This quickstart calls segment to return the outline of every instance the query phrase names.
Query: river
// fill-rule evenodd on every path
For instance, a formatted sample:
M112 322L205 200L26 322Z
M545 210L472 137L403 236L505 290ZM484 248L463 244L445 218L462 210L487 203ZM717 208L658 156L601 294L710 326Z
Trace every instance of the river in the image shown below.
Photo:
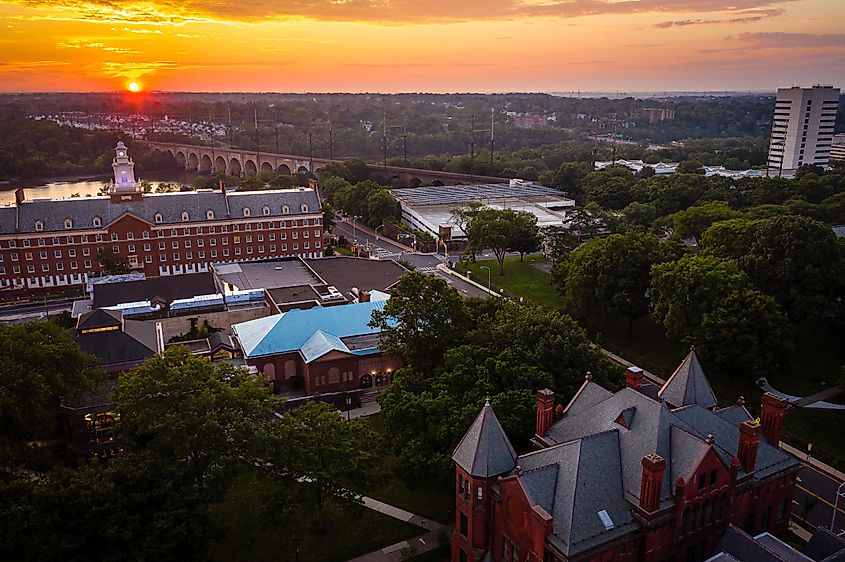
M111 176L103 175L104 176L68 181L50 181L29 183L25 180L15 187L0 188L0 206L15 202L14 192L17 187L24 187L26 199L45 198L68 198L77 193L82 197L97 195L103 184L111 181ZM190 184L197 175L189 172L170 170L146 175L139 180L150 181L153 185L153 190L160 183Z

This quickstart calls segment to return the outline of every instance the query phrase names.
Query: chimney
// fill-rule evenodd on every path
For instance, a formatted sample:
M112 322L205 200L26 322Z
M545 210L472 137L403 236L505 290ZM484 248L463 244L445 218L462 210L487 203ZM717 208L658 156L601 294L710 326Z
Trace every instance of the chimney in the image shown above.
M763 434L768 442L777 448L780 440L787 402L769 393L765 393L762 398L761 409L761 422Z
M637 391L641 391L643 378L643 371L640 367L632 366L627 368L626 373L626 383L627 387Z
M657 510L659 506L663 475L665 470L666 462L662 457L655 453L652 453L643 457L642 462L643 471L642 476L639 507L647 513L651 513Z
M362 303L366 302L370 302L371 298L370 292L368 291L360 291L359 294L359 302Z
M543 389L537 392L536 411L536 436L539 440L544 437L551 425L553 420L554 400L555 397L554 392L549 389Z
M753 472L755 468L760 434L762 430L761 425L751 420L746 420L739 425L740 435L737 456L744 471L747 473Z
M25 195L24 188L19 188L14 191L16 204L19 205L23 202L25 201Z

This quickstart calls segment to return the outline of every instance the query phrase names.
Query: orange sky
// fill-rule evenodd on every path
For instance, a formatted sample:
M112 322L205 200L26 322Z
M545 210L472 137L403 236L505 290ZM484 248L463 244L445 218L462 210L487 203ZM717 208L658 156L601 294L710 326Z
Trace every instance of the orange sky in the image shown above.
M440 92L477 91L576 91L767 90L794 84L828 83L845 87L845 0L249 0L46 0L0 1L0 91L83 91L120 89L135 79L146 89L189 91L417 91Z

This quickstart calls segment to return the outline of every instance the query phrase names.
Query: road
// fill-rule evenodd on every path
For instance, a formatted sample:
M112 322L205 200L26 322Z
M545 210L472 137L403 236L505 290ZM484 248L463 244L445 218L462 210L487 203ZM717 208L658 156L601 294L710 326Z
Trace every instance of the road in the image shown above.
M793 516L806 521L813 526L829 527L835 501L836 492L840 482L810 466L804 465L798 472L799 480L797 484L793 507ZM845 497L841 497L839 503L833 531L837 534L845 534Z
M337 222L331 231L335 234L341 234L350 240L356 240L360 243L365 245L369 244L372 254L381 259L392 259L405 261L414 266L417 271L437 276L443 279L465 297L478 298L487 298L487 293L472 284L437 270L436 265L443 263L444 258L442 254L409 252L407 248L381 236L377 237L368 229L364 230L358 224L353 228L351 221L338 218ZM450 257L450 261L454 264L456 257Z
M19 323L40 318L45 314L45 303L31 302L23 304L0 305L0 322L11 323ZM70 311L72 307L72 303L80 297L52 300L48 300L46 306L46 310L50 315L65 311Z

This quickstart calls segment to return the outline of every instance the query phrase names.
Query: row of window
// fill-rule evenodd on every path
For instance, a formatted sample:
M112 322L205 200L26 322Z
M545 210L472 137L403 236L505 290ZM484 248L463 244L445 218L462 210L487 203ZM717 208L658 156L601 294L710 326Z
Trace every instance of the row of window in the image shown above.
M93 227L102 227L102 218L98 216L93 216L91 223ZM65 229L74 229L74 223L71 218L65 218L63 224ZM183 222L190 222L190 212L182 210L180 217ZM154 213L154 222L159 225L165 220L161 213ZM43 231L45 223L41 220L36 220L35 225L35 231ZM215 220L215 212L210 209L206 211L206 220ZM269 216L272 210L267 206L262 206L261 213L262 216ZM242 210L242 217L251 217L251 209L245 206ZM282 214L289 214L291 208L287 205L283 205L281 209ZM299 206L302 213L307 213L309 209L308 205L303 203Z
M40 232L44 230L44 223L41 219L35 222L35 230ZM66 218L64 224L64 229L73 229L74 225L72 219ZM293 226L297 226L298 220L295 219L291 221L279 221L280 228L285 228L289 222L292 222ZM94 217L93 222L93 227L102 228L102 220L98 217ZM183 222L189 222L191 217L184 211L182 217ZM162 222L160 215L156 215L155 221L158 225ZM314 225L319 224L320 220L316 218L310 220ZM208 211L209 214L208 219L214 219L213 211ZM302 219L304 227L308 225L309 219ZM258 230L262 229L263 222L256 223ZM268 228L273 228L276 221L270 221ZM251 230L251 222L245 225L246 230ZM202 232L203 227L196 227L198 234ZM210 232L214 232L214 226L208 227ZM236 223L232 230L237 230L238 226ZM307 212L307 205L303 205L305 212ZM145 231L145 237L149 237L149 233ZM249 212L243 216L250 217ZM177 229L173 228L174 236ZM189 229L185 228L186 234ZM221 230L226 228L225 224Z

